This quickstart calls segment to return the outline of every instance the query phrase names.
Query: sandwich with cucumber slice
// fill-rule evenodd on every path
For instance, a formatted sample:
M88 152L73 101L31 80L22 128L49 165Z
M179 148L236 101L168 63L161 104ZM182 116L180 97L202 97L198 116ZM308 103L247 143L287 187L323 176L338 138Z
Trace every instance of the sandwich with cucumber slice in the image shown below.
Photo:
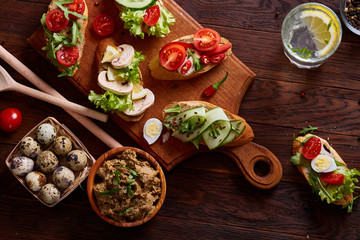
M353 207L354 202L358 197L353 197L354 190L360 188L355 185L358 181L357 177L360 176L360 172L355 169L349 169L347 165L335 150L327 141L313 134L308 132L305 136L294 137L292 148L292 153L293 155L290 160L304 177L312 188L313 192L318 195L321 200L325 201L329 204L341 205L343 208L347 208L347 212L351 212ZM311 132L316 128L310 126L299 132L304 133L310 129Z
M80 62L85 42L85 32L88 21L88 9L85 0L52 0L48 8L48 12L43 14L41 21L44 30L46 42L47 44L41 49L46 51L46 57L62 72L58 77L67 76L73 76L79 67Z
M124 120L133 122L138 121L143 117L145 111L154 104L155 97L151 90L143 87L143 81L141 72L139 66L140 62L144 60L145 56L138 52L130 44L125 44L117 45L112 38L107 38L100 41L96 53L96 61L99 67L99 73L97 78L98 84L103 91L100 93L96 93L92 90L87 98L97 106L101 108L106 112L110 112L115 113Z
M117 6L120 11L119 15L120 19L124 22L124 28L129 30L131 35L135 36L139 36L140 38L144 39L146 33L149 36L164 37L170 33L170 26L174 25L175 19L172 13L165 8L161 0L115 0Z
M252 129L244 119L226 110L207 102L201 101L181 101L179 102L173 102L165 107L163 110L163 124L168 130L172 131L172 136L184 142L192 143L199 149L200 145L206 145L211 150L213 150L223 146L227 147L238 146L251 142L254 137Z

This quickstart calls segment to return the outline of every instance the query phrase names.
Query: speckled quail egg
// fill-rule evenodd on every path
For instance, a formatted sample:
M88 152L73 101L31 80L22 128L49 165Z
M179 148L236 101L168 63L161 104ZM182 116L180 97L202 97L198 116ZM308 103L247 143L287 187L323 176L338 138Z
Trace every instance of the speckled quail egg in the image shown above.
M68 168L64 166L59 166L53 173L53 181L57 187L62 188L64 188L63 189L68 187L74 182L75 178L75 176L73 172Z
M21 141L20 146L20 148L24 155L28 157L33 158L37 157L41 150L39 143L31 137L26 137Z
M162 123L159 119L153 118L149 119L148 119L144 125L143 132L143 136L150 146L152 144L159 138L162 131Z
M86 166L87 162L87 157L85 152L81 150L73 150L67 155L66 160L67 164L72 170L77 171L81 170Z
M64 155L68 154L72 149L72 144L70 139L64 136L60 136L56 138L53 144L53 152L56 154L61 156Z
M54 127L50 124L48 123L44 123L39 126L37 130L37 140L42 144L47 145L54 141L54 140L56 137L56 131Z
M34 169L34 161L30 158L23 156L18 156L14 158L13 158L10 164L11 169L15 175L22 176L24 176L30 172Z
M56 156L53 152L49 151L44 151L40 153L37 158L36 163L40 168L42 172L47 173L49 173L56 169L59 163L59 162Z
M54 184L48 183L49 184L45 184L40 190L38 195L41 200L48 204L53 204L59 200L60 196L60 191L58 190Z
M324 173L331 172L337 169L337 166L334 159L331 156L327 155L318 155L316 158L311 161L311 166L313 169L315 171L319 173Z
M26 185L33 191L38 191L45 185L47 180L46 176L42 173L37 171L31 171L33 172L28 173L25 178Z

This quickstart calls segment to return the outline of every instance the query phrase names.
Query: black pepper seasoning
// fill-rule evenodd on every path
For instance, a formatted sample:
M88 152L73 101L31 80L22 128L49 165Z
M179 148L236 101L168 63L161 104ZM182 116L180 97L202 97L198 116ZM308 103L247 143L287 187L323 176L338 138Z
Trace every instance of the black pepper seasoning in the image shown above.
M360 0L346 0L346 5L344 9L344 14L350 25L352 25L355 29L360 30Z

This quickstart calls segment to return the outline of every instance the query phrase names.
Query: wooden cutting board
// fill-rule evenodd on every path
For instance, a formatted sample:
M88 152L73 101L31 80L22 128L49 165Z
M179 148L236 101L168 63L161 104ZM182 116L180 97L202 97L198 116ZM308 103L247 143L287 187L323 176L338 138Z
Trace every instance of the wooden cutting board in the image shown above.
M164 81L153 79L147 66L150 59L158 53L160 48L166 43L188 34L192 34L202 26L172 0L165 1L165 6L172 12L176 19L175 25L171 27L171 33L164 38L146 37L144 40L130 36L129 31L123 28L123 22L118 18L119 13L113 1L102 0L97 3L88 0L89 20L86 32L86 42L80 66L74 77L69 79L86 97L91 89L100 94L101 90L97 84L97 68L95 58L95 53L98 42L103 38L95 34L92 25L94 17L101 13L111 14L116 20L116 30L110 37L114 38L118 44L129 43L137 50L146 56L146 60L140 64L144 80L144 86L155 93L155 104L148 110L140 121L135 123L126 122L115 115L110 116L114 121L145 150L155 157L165 169L170 170L177 164L198 152L192 144L183 143L172 137L164 143L161 138L154 144L149 146L143 137L143 127L146 120L153 117L161 119L163 107L173 101L196 100L208 101L237 115L243 97L256 75L233 55L214 69L195 79L184 81ZM261 188L269 188L274 186L279 182L282 175L281 165L276 157L267 149L253 143L249 143L242 147L226 148L220 150L235 160L246 178L254 185ZM229 77L221 86L216 94L210 99L205 99L200 95L205 88L221 80L228 70ZM40 49L45 45L42 28L40 27L27 41L45 57L45 52ZM257 176L254 172L254 164L259 161L263 161L269 165L269 173L263 177ZM222 37L231 38L224 33Z

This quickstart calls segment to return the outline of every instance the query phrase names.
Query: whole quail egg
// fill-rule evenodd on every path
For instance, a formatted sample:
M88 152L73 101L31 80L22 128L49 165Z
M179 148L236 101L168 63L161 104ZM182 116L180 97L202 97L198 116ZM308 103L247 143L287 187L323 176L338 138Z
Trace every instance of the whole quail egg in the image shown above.
M40 168L42 172L47 173L49 173L56 169L59 163L59 162L56 156L53 152L49 151L44 151L40 153L37 158L36 163Z
M31 171L33 172L28 173L25 178L26 185L33 191L39 191L46 183L47 178L46 177L43 173L36 171Z
M73 150L67 155L66 160L66 161L68 165L72 170L77 171L81 170L86 166L87 162L87 157L84 151L80 150Z
M53 181L57 187L62 188L66 188L70 186L74 181L75 180L75 176L73 172L68 168L64 166L59 166L53 173Z
M44 123L39 126L37 130L37 140L42 144L47 145L51 143L55 139L56 135L56 131L55 129L52 125L48 123Z
M18 156L14 158L13 158L10 164L11 169L15 175L20 176L24 176L30 172L34 169L34 161L30 158L23 156Z
M60 192L56 187L54 184L48 183L49 184L45 184L40 190L38 195L41 200L48 204L52 204L58 201L60 197Z
M150 118L152 119L148 119L144 125L143 132L143 136L148 143L150 145L154 143L159 138L162 131L162 123L160 120L155 118Z
M61 156L64 155L68 154L72 149L72 144L70 139L64 136L60 136L56 138L53 145L53 149L54 153Z
M39 143L36 141L31 137L26 137L21 141L20 146L20 148L23 153L28 157L33 158L37 157L41 150Z

